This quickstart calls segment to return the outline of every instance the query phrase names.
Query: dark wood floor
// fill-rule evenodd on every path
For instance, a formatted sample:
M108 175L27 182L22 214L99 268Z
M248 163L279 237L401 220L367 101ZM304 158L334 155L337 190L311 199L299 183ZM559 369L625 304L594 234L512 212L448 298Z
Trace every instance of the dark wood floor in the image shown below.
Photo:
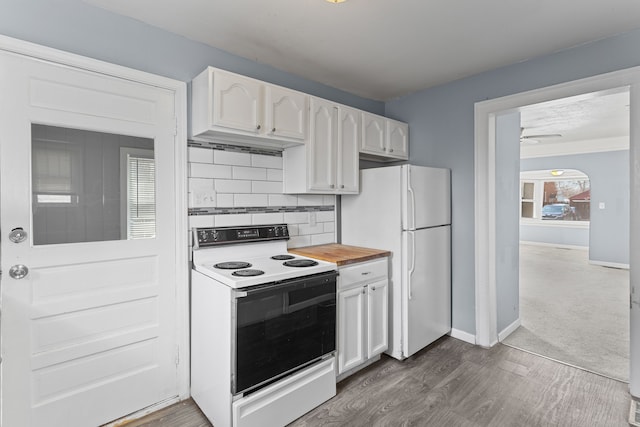
M491 349L483 349L449 337L445 337L403 362L384 356L381 361L339 383L337 396L292 423L289 427L318 426L510 426L601 426L605 427L627 426L630 401L627 384L593 374L499 344ZM210 425L192 401L188 400L131 423L126 427L204 427Z

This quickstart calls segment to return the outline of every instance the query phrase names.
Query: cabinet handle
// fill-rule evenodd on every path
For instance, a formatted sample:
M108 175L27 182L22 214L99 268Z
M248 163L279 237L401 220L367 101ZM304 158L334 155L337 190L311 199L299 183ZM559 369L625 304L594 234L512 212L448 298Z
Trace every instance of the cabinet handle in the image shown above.
M375 291L376 289L374 285L371 289L373 290L371 291Z
M364 275L368 275L372 272L363 272L360 274Z
M343 189L345 188L344 184L339 187Z
M362 294L365 294L366 292L364 287L362 290Z
M276 128L275 127L272 129L272 133L275 133L276 132Z
M335 186L334 184L330 184L330 188L332 189L336 187Z
M261 125L259 123L256 127L257 130L260 130L261 129Z
M393 152L395 150L391 149L390 148L389 152Z

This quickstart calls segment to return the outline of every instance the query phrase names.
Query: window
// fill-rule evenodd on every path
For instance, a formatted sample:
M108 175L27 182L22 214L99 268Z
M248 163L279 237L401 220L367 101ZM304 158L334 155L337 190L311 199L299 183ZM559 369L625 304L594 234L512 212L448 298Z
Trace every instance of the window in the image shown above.
M125 211L126 217L123 222L123 239L155 238L155 163L152 150L147 150L127 148L122 148L121 153L125 177L123 181L126 185L126 191L122 192L126 196Z
M31 124L31 156L33 245L64 244L151 237L155 236L154 139L40 124ZM126 153L133 155L132 163L127 163Z
M534 190L535 186L534 182L521 182L521 218L534 218Z
M561 176L553 176L553 172L558 174L558 170L552 171L529 171L521 173L521 219L528 221L543 221L547 223L558 221L576 221L585 222L590 220L590 181L584 173L574 170L560 171Z

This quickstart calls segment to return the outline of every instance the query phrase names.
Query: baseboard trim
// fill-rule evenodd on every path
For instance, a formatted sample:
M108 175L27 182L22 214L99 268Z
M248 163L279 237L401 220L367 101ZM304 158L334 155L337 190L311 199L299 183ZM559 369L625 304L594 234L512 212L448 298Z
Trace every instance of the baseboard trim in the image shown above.
M498 335L498 341L501 342L517 329L521 324L521 322L520 318L518 318L511 324L501 331Z
M519 244L523 244L537 246L552 247L564 249L568 249L583 250L588 251L590 246L572 245L562 244L542 242L531 241L527 241L521 240Z
M603 261L593 260L588 260L589 264L594 265L612 268L622 269L629 270L630 266L629 264L617 263Z
M452 337L474 345L476 344L476 339L475 335L466 332L453 328L452 328L449 334Z

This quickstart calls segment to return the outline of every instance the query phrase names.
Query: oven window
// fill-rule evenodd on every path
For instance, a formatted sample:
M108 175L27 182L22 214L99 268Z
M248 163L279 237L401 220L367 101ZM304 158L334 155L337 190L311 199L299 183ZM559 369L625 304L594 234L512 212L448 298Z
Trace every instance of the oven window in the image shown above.
M307 280L295 279L289 286L276 286L274 290L263 290L237 300L236 313L237 317L236 342L236 373L233 393L238 393L266 382L335 350L336 304L336 285L335 274L331 273L329 278L314 278Z

